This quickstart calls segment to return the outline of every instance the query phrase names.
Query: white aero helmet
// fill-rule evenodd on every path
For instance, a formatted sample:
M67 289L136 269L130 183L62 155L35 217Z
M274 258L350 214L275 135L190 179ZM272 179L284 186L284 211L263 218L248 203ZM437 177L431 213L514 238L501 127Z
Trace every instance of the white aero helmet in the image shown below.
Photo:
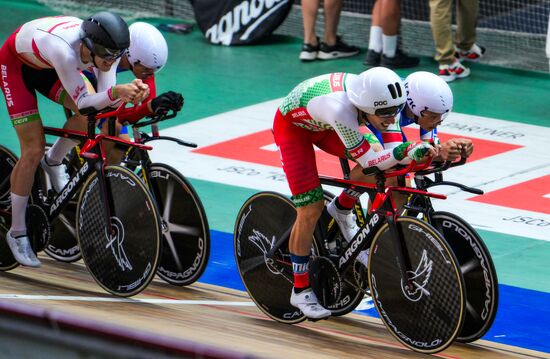
M441 114L443 118L450 113L453 106L453 94L448 84L436 74L424 71L419 71L411 74L406 78L405 83L407 98L407 104L416 117L422 117L422 112L426 110L434 113Z
M160 31L152 25L144 22L136 22L129 26L130 38L130 45L128 49L128 59L132 66L134 66L139 63L148 68L152 69L156 72L162 68L166 64L168 53L168 49L166 41Z
M406 100L404 86L399 76L393 71L387 68L381 67L375 67L356 75L348 75L346 81L346 92L349 99L353 105L365 113L376 115L382 117L392 117L397 115L404 108Z

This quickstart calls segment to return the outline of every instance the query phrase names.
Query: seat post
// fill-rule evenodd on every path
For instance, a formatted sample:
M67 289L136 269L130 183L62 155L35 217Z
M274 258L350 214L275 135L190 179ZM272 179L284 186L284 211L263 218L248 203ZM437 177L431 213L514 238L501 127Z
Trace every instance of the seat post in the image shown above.
M339 158L341 166L343 173L343 178L347 180L351 179L350 178L350 172L351 172L348 160L345 158Z
M87 119L88 119L88 123L87 134L89 139L94 139L95 137L95 131L96 125L95 127L96 119L95 115L89 115Z

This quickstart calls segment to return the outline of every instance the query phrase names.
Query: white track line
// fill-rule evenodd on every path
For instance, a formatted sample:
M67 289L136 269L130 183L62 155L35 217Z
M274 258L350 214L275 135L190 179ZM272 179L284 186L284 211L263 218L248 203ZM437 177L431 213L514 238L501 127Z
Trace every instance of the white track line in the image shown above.
M143 298L127 298L105 297L92 297L70 296L27 295L13 294L0 294L0 299L36 300L49 301L74 301L97 302L112 302L135 303L162 304L194 305L204 305L227 306L254 306L255 304L250 301L224 301L202 300L185 300L165 299Z

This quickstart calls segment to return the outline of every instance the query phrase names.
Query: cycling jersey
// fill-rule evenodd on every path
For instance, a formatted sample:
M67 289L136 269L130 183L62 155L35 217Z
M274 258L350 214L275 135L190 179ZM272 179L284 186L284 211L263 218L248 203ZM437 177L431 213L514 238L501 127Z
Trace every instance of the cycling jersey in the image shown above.
M0 51L0 64L2 76L1 86L5 97L10 117L15 125L39 119L35 90L41 90L31 85L25 78L24 73L31 72L39 78L34 80L39 83L41 75L48 73L43 71L54 70L60 82L53 85L47 95L51 99L62 103L65 95L70 95L79 109L90 108L100 109L113 105L117 102L112 92L116 81L116 69L118 62L114 63L109 72L98 72L98 94L89 94L80 73L85 69L93 69L92 63L82 63L80 52L81 47L80 32L81 19L68 16L56 16L38 19L26 23L14 32L3 45Z
M296 206L306 205L322 199L322 191L318 177L313 144L328 153L341 157L347 157L366 167L376 166L382 169L390 168L399 162L394 155L392 149L385 149L376 153L370 144L377 142L374 133L367 141L358 128L363 120L361 114L349 100L346 93L346 79L355 75L343 73L331 73L307 80L296 86L284 100L276 113L273 130L276 143L279 149L283 166ZM382 134L382 138L388 143L402 143L398 122Z

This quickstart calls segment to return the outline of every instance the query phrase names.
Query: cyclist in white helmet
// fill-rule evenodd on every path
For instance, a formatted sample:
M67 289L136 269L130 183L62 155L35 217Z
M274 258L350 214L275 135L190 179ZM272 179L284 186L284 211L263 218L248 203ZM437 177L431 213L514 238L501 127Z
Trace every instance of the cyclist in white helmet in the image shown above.
M437 133L437 127L448 115L452 109L453 105L453 94L448 84L440 77L432 73L424 71L419 71L411 74L405 79L405 86L407 94L407 105L402 113L400 122L402 127L406 126L412 123L417 123L420 127L420 136L422 140L429 141L433 144L440 145L438 159L454 161L458 156L469 157L473 151L473 144L470 139L462 138L454 138L444 143L440 143Z
M433 146L439 146L438 155L436 159L453 161L460 156L469 157L473 150L473 145L471 140L463 138L454 138L442 144L437 135L437 127L448 115L452 109L453 105L453 95L449 85L438 76L434 74L424 71L419 71L411 74L404 80L407 98L407 104L401 113L400 120L400 126L404 127L416 122L420 127L420 139L430 142ZM380 142L387 148L387 144L382 140L381 133L370 125L370 130L375 134ZM405 134L402 134L402 141L406 140Z
M314 229L324 207L323 193L318 176L315 160L314 145L324 151L339 157L348 157L358 164L357 168L376 167L387 169L399 163L406 163L413 159L420 160L429 153L435 156L435 151L431 145L425 142L414 142L401 143L389 151L370 144L359 131L359 126L363 123L369 123L383 133L389 133L397 124L395 118L405 106L405 91L402 81L396 73L386 68L376 67L357 75L342 73L333 73L319 76L302 82L284 99L275 116L273 130L275 141L279 149L284 172L292 193L292 199L296 206L297 216L291 232L289 246L294 274L294 287L291 294L290 303L301 310L306 317L314 319L327 318L332 313L320 305L309 284L308 271L308 264ZM341 203L336 200L332 202L332 214L338 211L345 211L348 203ZM345 235L347 241L351 240L353 236L349 237ZM354 169L352 176L359 172Z
M437 156L433 159L440 160L454 160L460 156L469 157L474 149L471 140L463 138L454 138L441 144L437 136L437 127L450 112L453 106L453 95L449 86L445 81L435 74L423 71L413 73L406 78L404 82L407 100L406 105L401 112L399 122L401 128L416 122L420 127L420 138L437 148ZM359 231L355 216L351 210L358 199L355 192L344 190L338 198L339 202L346 203L345 209L337 212L333 203L329 204L327 209L337 222L344 236L352 236ZM362 130L366 139L374 146L378 146L387 150L406 140L405 136L397 126L391 131L382 132L370 123L366 123ZM401 208L407 198L396 193L394 197L397 208ZM366 178L362 178L357 172L354 180L365 181ZM366 250L359 258L368 259ZM360 260L366 267L366 260Z
M119 117L130 122L134 122L145 116L154 114L161 110L166 110L174 108L180 110L183 100L181 94L169 91L156 97L155 74L161 70L166 64L168 56L168 47L165 39L159 30L153 25L143 22L137 22L129 25L130 39L130 45L126 54L122 57L117 70L119 72L130 70L136 78L140 79L149 86L150 91L150 95L141 105L130 108L123 112Z
M126 53L122 56L116 72L132 71L135 77L149 86L150 94L141 104L123 110L118 119L133 123L144 117L169 110L180 110L183 104L183 98L181 94L171 91L166 92L158 96L156 94L155 74L165 66L168 56L168 47L165 38L157 28L150 24L143 22L137 22L129 25L130 45ZM110 163L119 163L122 155L123 151L112 151L113 143L105 143L105 150L109 154L108 159ZM127 127L116 123L116 130L119 137L126 140L130 140ZM85 72L86 76L95 87L95 80L93 73ZM105 133L107 126L103 126L104 119L98 125Z

